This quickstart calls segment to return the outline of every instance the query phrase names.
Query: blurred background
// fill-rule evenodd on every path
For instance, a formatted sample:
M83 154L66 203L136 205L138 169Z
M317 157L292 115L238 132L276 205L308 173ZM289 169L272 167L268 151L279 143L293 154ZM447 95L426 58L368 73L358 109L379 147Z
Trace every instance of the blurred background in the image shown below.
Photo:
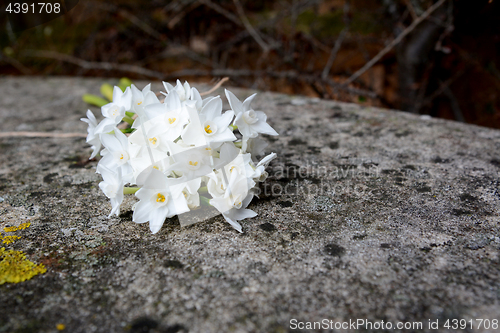
M214 82L223 77L230 77L229 85L317 97L397 109L491 127L500 128L500 0L284 0L280 1L246 0L178 0L174 1L94 0L77 1L59 0L73 9L66 14L34 27L19 31L27 17L5 15L6 3L2 4L0 23L0 75L69 75L174 81L178 78L195 82ZM35 14L29 18L31 25L48 19L42 15Z

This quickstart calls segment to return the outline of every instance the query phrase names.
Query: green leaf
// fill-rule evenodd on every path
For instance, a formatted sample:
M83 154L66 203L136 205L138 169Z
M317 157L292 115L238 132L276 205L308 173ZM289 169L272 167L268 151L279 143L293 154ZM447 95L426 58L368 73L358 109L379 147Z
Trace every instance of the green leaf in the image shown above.
M121 78L118 84L119 88L123 91L125 91L126 88L132 85L132 81L130 79L126 78Z
M113 101L113 87L109 84L106 83L102 85L100 89L101 94L111 102Z
M101 97L95 95L89 94L84 94L82 98L83 101L89 104L94 105L100 107L109 103L109 102Z

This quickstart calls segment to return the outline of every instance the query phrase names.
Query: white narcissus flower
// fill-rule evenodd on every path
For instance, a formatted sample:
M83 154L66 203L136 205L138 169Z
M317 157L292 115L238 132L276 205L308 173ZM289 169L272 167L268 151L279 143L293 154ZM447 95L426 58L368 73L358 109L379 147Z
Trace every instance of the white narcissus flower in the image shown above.
M208 175L207 188L209 194L214 198L216 198L223 197L226 191L227 186L220 171L216 171L218 172L213 172Z
M175 185L173 185L174 191L181 191L186 199L189 209L197 209L200 205L200 196L198 192L199 188L200 188L202 179L200 178L192 179L192 180Z
M130 150L132 157L139 155L144 151L148 151L148 147L153 151L160 151L165 153L165 154L169 152L169 146L172 141L168 138L170 137L166 134L169 128L159 126L153 121L147 121L130 135L128 138L129 144L131 145ZM144 127L145 135L143 129Z
M135 112L140 114L142 109L147 106L153 104L160 104L159 100L154 92L152 92L150 88L151 84L145 86L142 91L138 89L135 85L132 84L131 87L132 98L131 99L131 109Z
M188 82L186 81L183 86L181 82L182 81L178 80L177 79L176 85L175 87L169 83L167 82L163 82L164 87L168 93L164 95L170 94L174 90L178 95L181 101L185 101L191 98L191 88Z
M97 167L97 172L101 174L104 180L98 184L103 193L111 200L112 209L109 216L114 215L119 216L120 210L120 206L122 202L124 197L123 190L123 182L119 168L118 172L114 172L101 165Z
M213 165L211 161L210 156L205 151L205 147L199 148L192 148L188 150L183 151L182 153L173 155L172 158L175 162L169 167L169 171L173 171L177 176L182 176L185 181L189 181L195 178L201 177L206 175L210 173L213 169Z
M267 118L266 114L261 111L255 111L249 107L256 94L254 94L247 98L243 103L231 92L226 89L225 92L232 109L235 113L236 117L233 123L238 129L244 138L243 140L256 137L259 133L271 135L278 135L278 133L266 122Z
M237 222L247 218L251 218L257 216L257 213L250 209L246 209L252 200L254 195L250 192L242 202L240 208L231 208L230 210L223 213L222 214L226 221L232 225L236 230L242 233L242 229L241 224Z
M130 155L128 151L129 146L127 137L116 127L113 134L102 134L101 137L102 142L105 147L107 152L99 162L99 163L111 170L120 169L121 174L125 182L133 183L133 170L130 164Z
M255 183L249 185L247 178L243 177L233 178L225 191L224 196L215 197L210 200L210 204L215 207L234 228L240 232L242 232L242 228L238 221L249 217L253 217L257 215L254 211L246 208L253 198L253 194L249 192L251 187L253 187Z
M257 156L263 153L264 149L269 145L266 141L259 137L254 137L256 138L250 138L244 142L244 148L242 144L242 151L251 154L253 160L255 161Z
M271 153L262 159L257 165L255 169L254 175L253 177L254 181L262 182L266 180L268 175L268 174L265 170L271 161L277 157L277 154L273 153Z
M104 179L98 186L111 201L112 208L110 216L114 214L118 215L123 197L124 185L128 183L138 187L127 188L126 193L135 193L139 201L134 207L133 221L139 223L149 222L151 231L155 233L159 231L166 218L200 208L201 203L207 203L206 197L200 197L200 193L208 192L212 197L208 202L238 231L243 232L239 221L256 216L255 212L247 208L253 197L259 192L257 184L267 177L266 167L277 156L273 152L258 163L256 157L262 153L267 144L257 136L261 134L278 135L267 123L265 113L253 110L250 105L256 94L241 102L231 92L225 91L232 109L222 114L222 102L219 96L202 99L198 90L178 80L176 86L163 82L167 91L165 100L161 103L148 84L142 91L133 85L123 92L116 86L113 92L113 101L101 108L104 120L99 124L91 111L87 111L87 118L80 119L88 124L87 142L93 147L92 159L103 146L102 157L97 166L97 171ZM126 111L133 111L138 116L126 136L115 126L123 119ZM236 140L231 123L237 126L243 136L240 142Z
M227 111L222 115L222 102L219 97L216 97L207 102L199 114L195 108L187 106L190 122L184 129L181 136L185 144L197 146L210 146L214 143L219 143L219 147L224 142L237 140L236 138L228 126L231 122L234 116L234 111Z
M119 87L115 86L113 90L113 99L112 103L124 108L127 111L131 109L132 95L132 93L130 87L127 87L123 92Z
M87 134L86 142L90 144L93 151L89 159L93 159L97 154L101 148L101 141L98 133L96 133L97 121L93 113L89 110L86 112L87 118L81 118L80 120L87 123L88 125L87 131L88 135Z
M136 197L140 199L135 208L133 215L133 221L137 223L144 223L149 221L150 229L152 233L157 233L164 223L165 219L189 211L189 208L185 197L182 191L177 187L168 186L166 177L160 171L153 169L146 180L142 188L135 193Z
M96 132L100 134L109 132L119 123L120 123L125 115L125 112L131 110L132 93L129 87L123 92L120 88L115 86L113 92L113 101L101 107L101 114L105 117L99 124L96 129Z
M146 106L144 110L146 114L149 118L149 122L152 126L157 128L157 132L165 134L165 138L173 142L179 137L184 127L189 121L186 106L182 104L176 92L172 91L166 98L163 104L161 103L157 103Z

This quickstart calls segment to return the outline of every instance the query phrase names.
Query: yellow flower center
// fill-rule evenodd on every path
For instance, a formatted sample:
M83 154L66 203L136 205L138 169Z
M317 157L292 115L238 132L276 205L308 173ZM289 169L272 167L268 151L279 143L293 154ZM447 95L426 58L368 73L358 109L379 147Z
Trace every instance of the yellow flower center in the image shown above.
M161 203L165 202L166 198L165 200L165 196L160 193L157 193L157 197L156 202L161 202Z
M153 166L154 169L158 170L160 169L156 166Z
M176 120L176 118L168 118L169 124L173 124Z
M198 164L198 162L197 161L193 162L194 161L189 161L189 165L193 166L197 166Z
M156 145L156 144L158 140L156 137L152 137L154 138L149 138L149 141L152 143L150 144Z
M210 130L210 125L207 125L205 128L205 132L209 134L213 133L212 132L211 128Z

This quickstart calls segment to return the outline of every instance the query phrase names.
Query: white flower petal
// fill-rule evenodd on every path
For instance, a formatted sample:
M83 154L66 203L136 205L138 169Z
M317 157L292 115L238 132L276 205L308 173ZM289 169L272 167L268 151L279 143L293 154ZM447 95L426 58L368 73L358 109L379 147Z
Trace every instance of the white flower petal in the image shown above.
M243 103L243 110L245 111L250 110L250 105L253 100L257 94L257 93L254 94L245 99L245 101Z
M243 112L244 110L243 105L239 99L231 92L229 90L225 89L225 93L230 105L232 109L235 113L236 115Z
M201 114L205 116L205 120L213 120L218 117L221 116L222 108L222 101L219 96L215 98L211 99L207 104L203 106L201 113Z

